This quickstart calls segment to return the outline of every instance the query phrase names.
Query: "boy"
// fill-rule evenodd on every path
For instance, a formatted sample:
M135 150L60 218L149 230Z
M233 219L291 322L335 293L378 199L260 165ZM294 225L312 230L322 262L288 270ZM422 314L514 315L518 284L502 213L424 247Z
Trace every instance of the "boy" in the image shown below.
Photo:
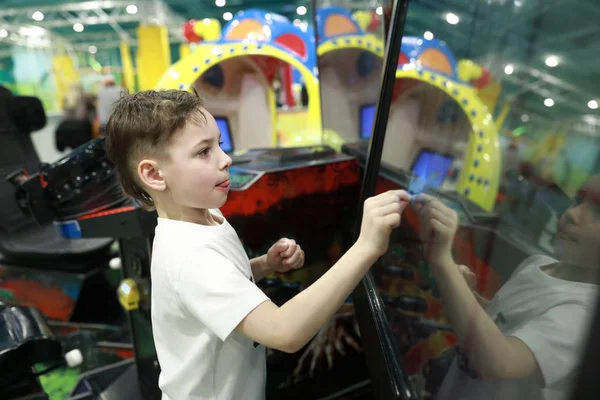
M489 302L473 292L473 275L465 266L457 266L452 259L451 250L458 219L455 212L433 197L422 194L412 198L421 222L420 231L431 270L438 284L447 315L459 340L459 352L448 372L436 399L567 399L572 389L572 380L576 374L581 352L584 348L589 324L593 318L598 288L600 229L600 175L590 180L580 193L580 199L561 217L555 249L557 260L544 256L533 256L525 260Z
M400 224L401 214L410 197L403 191L388 192L366 201L360 236L356 243L323 277L279 308L253 283L273 271L285 272L302 266L305 254L293 240L284 239L275 244L266 255L249 261L237 234L218 210L226 201L229 187L228 172L231 160L219 147L219 133L215 120L204 108L201 99L185 91L148 91L123 97L117 101L107 127L107 152L119 173L123 189L149 209L156 209L159 217L153 244L152 265L152 319L155 344L161 368L159 383L164 399L182 400L195 399L265 399L265 346L290 353L300 350L336 312L374 262L386 251L391 231Z

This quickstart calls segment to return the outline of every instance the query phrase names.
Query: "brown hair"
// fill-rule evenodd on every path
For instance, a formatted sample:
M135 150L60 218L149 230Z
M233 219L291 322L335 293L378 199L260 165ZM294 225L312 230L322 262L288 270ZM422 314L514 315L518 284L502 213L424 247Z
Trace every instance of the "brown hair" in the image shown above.
M152 210L156 207L153 200L140 183L137 174L137 164L142 157L153 157L168 159L168 146L170 139L184 128L187 122L199 123L206 122L206 118L202 111L203 99L195 93L179 90L170 90L158 91L151 90L132 94L123 94L113 105L113 110L105 129L107 155L116 168L123 191L136 200L147 210Z

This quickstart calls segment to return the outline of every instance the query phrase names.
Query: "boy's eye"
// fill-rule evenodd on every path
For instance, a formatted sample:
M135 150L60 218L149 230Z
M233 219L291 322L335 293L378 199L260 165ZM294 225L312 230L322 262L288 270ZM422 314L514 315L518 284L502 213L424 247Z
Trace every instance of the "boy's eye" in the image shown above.
M198 155L203 156L209 155L208 154L209 152L209 148L206 148L202 150L198 153Z
M225 143L222 141L220 141L219 144L221 146Z

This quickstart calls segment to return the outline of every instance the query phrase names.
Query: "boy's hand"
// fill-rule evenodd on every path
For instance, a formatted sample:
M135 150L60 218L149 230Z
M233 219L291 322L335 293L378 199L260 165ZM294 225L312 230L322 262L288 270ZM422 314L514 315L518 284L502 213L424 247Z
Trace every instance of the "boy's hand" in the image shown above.
M294 269L300 269L304 264L304 252L298 244L294 240L283 238L273 245L268 251L266 255L266 261L268 269L275 272L284 273Z
M424 194L419 194L413 198L413 205L419 217L420 227L420 235L425 247L425 257L433 266L445 265L448 263L453 263L452 254L452 246L455 234L458 228L458 216L456 212L445 205L437 199L431 196Z
M383 193L374 197L369 198L365 201L360 235L357 242L361 247L374 256L380 257L387 251L389 243L389 237L393 229L397 228L400 224L401 220L401 214L410 200L410 196L406 191L400 190L396 190Z

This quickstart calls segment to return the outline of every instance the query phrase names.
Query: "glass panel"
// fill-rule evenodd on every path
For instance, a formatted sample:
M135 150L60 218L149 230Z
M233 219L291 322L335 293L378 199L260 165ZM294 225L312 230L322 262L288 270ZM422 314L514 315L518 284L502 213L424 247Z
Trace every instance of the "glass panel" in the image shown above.
M318 62L321 93L321 105L324 133L323 143L356 157L364 164L372 135L380 91L380 84L383 71L385 46L383 9L389 9L389 1L354 2L350 1L316 1L316 27L318 42ZM344 311L355 313L360 327L360 337L369 369L371 384L375 398L396 399L415 399L408 377L403 369L398 350L387 322L386 314L369 275L353 294L352 302L345 306Z
M422 398L453 399L499 398L503 399L568 398L586 340L598 292L598 251L600 232L600 169L599 114L600 84L592 78L598 58L593 51L600 5L591 1L535 1L531 0L446 2L413 0L409 4L378 182L378 192L402 188L416 195L403 215L402 225L393 235L389 251L372 270L379 294L387 307L387 317L399 347L405 367Z
M340 0L338 1L317 1L316 21L318 44L318 61L321 96L321 105L324 133L324 143L339 148L341 144L356 142L370 137L375 114L383 63L384 42L382 13L384 1L370 2L362 8L360 4Z

